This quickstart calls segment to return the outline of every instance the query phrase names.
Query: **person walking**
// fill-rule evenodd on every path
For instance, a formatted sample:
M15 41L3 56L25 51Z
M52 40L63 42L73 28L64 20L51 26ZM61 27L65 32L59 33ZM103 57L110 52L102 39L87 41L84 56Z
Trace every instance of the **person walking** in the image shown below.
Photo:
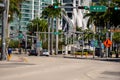
M11 59L12 49L10 48L8 48L8 52L7 59L9 61Z

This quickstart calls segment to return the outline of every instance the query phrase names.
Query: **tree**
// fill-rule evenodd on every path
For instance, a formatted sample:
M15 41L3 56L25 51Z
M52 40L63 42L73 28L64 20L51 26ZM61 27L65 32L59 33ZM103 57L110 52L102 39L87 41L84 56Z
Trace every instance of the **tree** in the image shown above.
M53 26L54 26L53 23L54 23L54 18L56 18L57 23L58 22L58 18L61 18L61 12L62 12L61 8L59 8L59 6L61 6L61 3L60 4L58 0L55 0L55 3L53 3L53 5L50 4L50 5L48 5L48 7L47 7L43 10L43 12L42 12L42 17L47 18L50 24L49 25L51 25L52 27L51 28L52 28L52 33L54 32L54 27ZM50 35L50 34L48 35L48 40L52 40L50 42L48 42L48 46L50 42L51 42L51 45L50 45L50 54L52 54L52 50L53 50L53 37L54 37L53 34ZM56 35L56 44L58 44L58 35ZM56 26L56 32L58 32L58 26ZM50 32L50 26L49 26L49 28L48 28L48 32ZM55 8L54 6L58 6L58 8ZM51 36L51 39L50 39L50 36ZM56 50L58 50L56 49ZM57 51L56 51L57 52Z
M9 21L12 21L13 19L13 15L16 14L17 14L19 18L21 17L20 6L21 8L21 3L26 0L10 0L9 12L10 18L9 16Z
M84 18L87 17L89 17L87 26L88 26L89 29L89 25L93 24L97 27L95 28L98 28L102 30L106 28L106 29L111 28L109 27L113 25L116 27L119 25L120 25L119 21L120 22L119 16L120 18L120 13L119 15L120 11L120 10L116 10L118 11L114 10L115 5L116 6L120 6L120 1L118 0L112 0L111 3L107 3L109 2L106 0L100 0L100 2L95 5L103 5L109 8L105 11L107 12L91 12L85 15ZM104 30L103 32L107 31L108 30ZM110 26L107 25L109 24Z
M120 13L119 15L120 11L120 10L115 10L114 7L116 6L120 6L120 1L118 0L112 0L109 4L108 0L100 0L100 3L96 5L103 5L109 8L104 12L99 12L101 13L97 12L91 12L85 15L84 17L89 17L88 24L88 26L93 23L96 27L96 28L101 29L105 30L104 31L104 32L108 33L108 29L112 28L111 27L111 26L118 27L116 26L120 25L119 21L120 22L119 16L120 18ZM104 37L108 38L107 34L105 35L107 36L105 36L101 35L103 36L102 38L100 34L99 33L97 37L100 37L98 38L103 40L106 38ZM106 28L106 30L103 29ZM116 38L115 38L116 40L118 39ZM102 32L101 30L100 32Z
M88 23L88 27L91 23L94 23L97 27L101 26L99 27L105 27L107 22L111 23L110 24L110 25L114 25L115 26L120 25L119 21L120 22L119 16L120 18L119 12L120 14L120 10L114 10L115 5L116 6L120 6L120 1L118 0L112 0L111 3L108 3L108 0L100 0L99 4L95 4L97 5L101 5L102 6L103 5L109 8L107 10L106 12L91 12L85 15L84 18L87 17L89 17Z
M37 19L34 19L31 21L30 22L27 26L28 31L33 34L35 35L35 32L47 32L48 26L47 28L48 25L47 20L43 19L35 18Z
M114 50L115 52L116 50L116 55L117 59L120 52L120 32L115 32L113 36L113 41L116 46L113 47L115 47Z

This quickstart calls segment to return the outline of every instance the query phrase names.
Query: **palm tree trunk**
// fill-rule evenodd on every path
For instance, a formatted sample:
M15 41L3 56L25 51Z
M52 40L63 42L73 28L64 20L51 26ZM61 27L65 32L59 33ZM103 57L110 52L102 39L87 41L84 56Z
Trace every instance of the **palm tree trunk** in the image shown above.
M51 36L51 53L53 56L53 43L54 39L53 41L54 37L54 33L53 35L54 31L54 17L53 19L52 17L51 22L52 33Z
M56 50L55 51L57 56L58 52L58 34L56 34ZM60 23L59 24L60 20L58 17L56 20L57 21L56 24L56 32L58 32L58 28Z
M48 51L50 54L50 29L51 25L50 27L51 18L48 18Z
M49 31L49 37L48 41L50 41L49 44L50 42L49 50L50 48L50 53L52 56L53 52L53 41L54 35L53 34L54 30L53 23L53 18L50 19L50 25L49 23L50 27L47 29L49 29L48 33ZM52 29L52 34L51 31L51 27Z

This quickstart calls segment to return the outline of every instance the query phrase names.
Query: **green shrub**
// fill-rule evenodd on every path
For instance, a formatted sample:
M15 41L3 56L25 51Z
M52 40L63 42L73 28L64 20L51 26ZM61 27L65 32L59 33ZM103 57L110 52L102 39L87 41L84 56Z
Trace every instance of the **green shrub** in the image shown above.
M8 47L15 48L17 48L19 43L19 41L17 40L11 40Z

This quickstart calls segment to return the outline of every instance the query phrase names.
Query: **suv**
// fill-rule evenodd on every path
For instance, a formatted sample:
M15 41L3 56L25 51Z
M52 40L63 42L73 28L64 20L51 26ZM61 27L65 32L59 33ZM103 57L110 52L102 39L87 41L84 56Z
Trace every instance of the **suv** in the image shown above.
M31 56L29 55L33 55L37 56L38 54L36 50L30 50L28 55Z

